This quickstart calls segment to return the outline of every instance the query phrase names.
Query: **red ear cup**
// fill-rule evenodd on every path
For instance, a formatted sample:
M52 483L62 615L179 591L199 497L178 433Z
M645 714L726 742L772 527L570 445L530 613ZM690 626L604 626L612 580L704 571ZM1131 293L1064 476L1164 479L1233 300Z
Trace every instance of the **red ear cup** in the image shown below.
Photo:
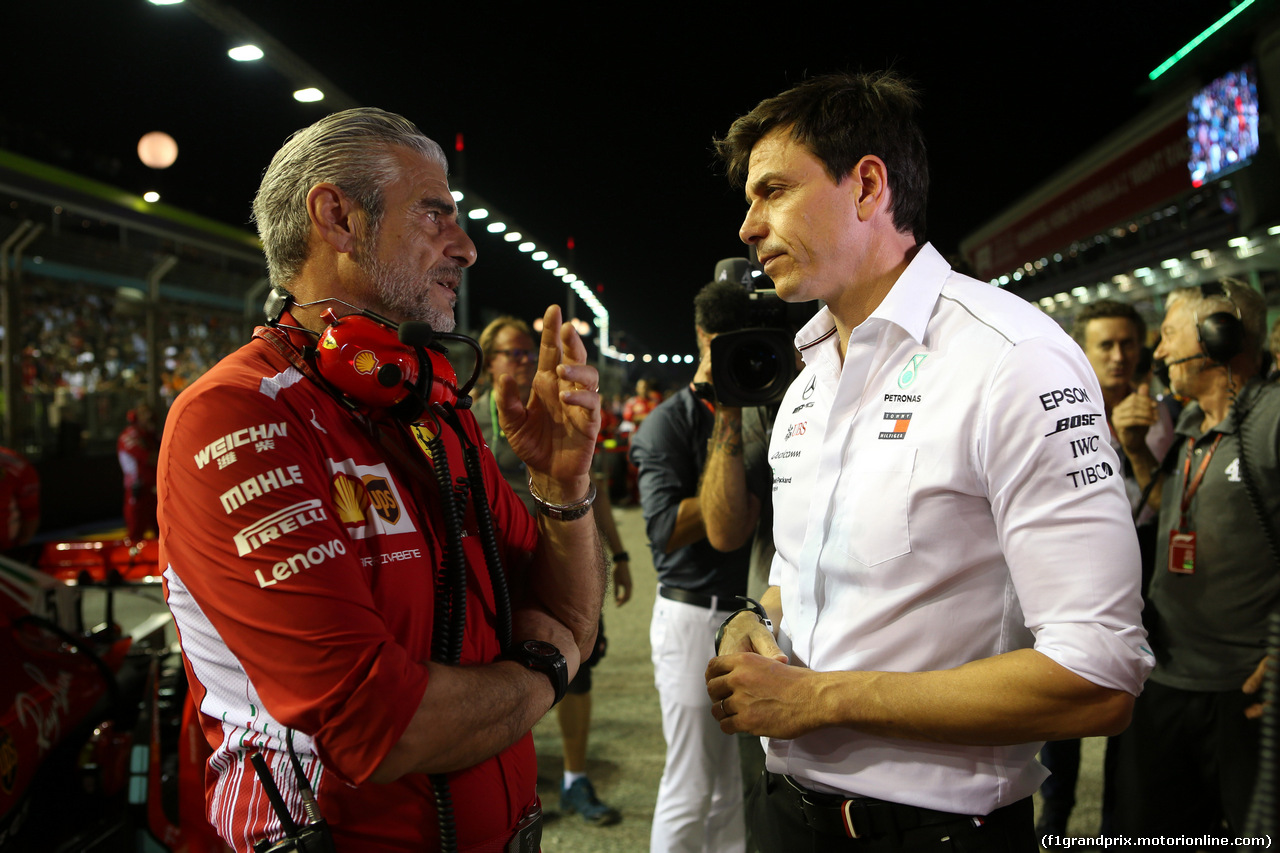
M339 318L328 308L321 316L329 323L316 344L316 369L325 380L358 405L373 410L398 408L394 415L404 414L415 419L422 407L418 400L407 399L418 395L423 403L454 403L458 397L456 372L443 354L400 342L396 327L363 314L351 314ZM419 352L425 353L428 373L423 377Z
M426 401L428 405L442 403L451 405L457 402L458 396L458 382L455 370L444 354L428 348L426 352L431 368L431 377L430 386L426 391Z
M355 314L338 318L328 309L323 316L330 324L321 335L316 348L316 366L323 378L358 404L376 409L392 407L407 397L418 380L419 366L417 354L413 348L399 342L395 330L366 316Z

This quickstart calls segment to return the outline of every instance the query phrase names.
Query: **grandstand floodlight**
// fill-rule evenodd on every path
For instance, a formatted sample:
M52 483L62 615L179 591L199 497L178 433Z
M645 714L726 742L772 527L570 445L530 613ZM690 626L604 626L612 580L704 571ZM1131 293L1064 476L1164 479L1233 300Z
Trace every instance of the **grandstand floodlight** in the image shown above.
M259 60L264 57L264 52L257 45L251 44L244 44L232 48L228 50L228 56L232 59L239 62L247 62Z
M468 212L468 218L474 220L483 220L489 216L489 211L485 208L476 208Z
M451 190L451 196L455 202L460 202L465 198L464 194L460 191L456 190Z
M1181 265L1181 261L1175 257L1161 261L1160 266L1165 269L1173 269Z
M531 252L536 248L536 244L530 241L526 241L521 243L517 246L518 250L523 253L527 253Z
M548 256L548 252L539 250L531 255L531 260L536 262L545 260Z
M185 1L183 0L148 0L154 5L159 6L176 5Z
M149 203L154 203L160 201L160 194L155 191L148 191L143 194L143 200Z
M558 263L555 259L549 259L542 262L542 267L547 270L553 270L557 267Z
M488 233L501 233L506 230L507 226L504 222L496 221L488 224L487 229Z
M658 363L662 364L666 364L668 360L668 356L665 354L660 354L657 358Z
M504 234L504 240L508 242L516 242L521 240L523 236L519 231L512 231Z
M178 145L171 135L160 131L153 131L145 134L140 138L137 147L137 151L140 161L150 168L158 170L168 168L175 162L178 155Z
M568 274L563 277L565 282L572 284L578 281L576 275L572 274Z
M558 267L553 271L553 275L563 278L568 272L565 267Z
M1227 245L1234 248L1240 248L1248 245L1249 241L1248 237L1241 236L1227 240Z
M317 88L311 87L294 91L293 96L297 101L304 103L311 103L323 100L324 96L323 92Z

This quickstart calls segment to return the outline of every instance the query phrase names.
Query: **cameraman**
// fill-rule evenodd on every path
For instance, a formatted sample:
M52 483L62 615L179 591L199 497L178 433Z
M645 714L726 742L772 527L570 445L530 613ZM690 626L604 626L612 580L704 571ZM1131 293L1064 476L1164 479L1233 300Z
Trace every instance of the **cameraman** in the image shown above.
M741 284L714 282L703 287L693 301L700 362L693 383L672 394L645 419L648 426L635 434L629 456L638 468L641 502L659 584L650 631L656 683L660 696L667 753L653 821L651 850L741 852L746 844L737 739L724 737L716 720L706 713L705 671L718 625L741 605L735 596L746 595L751 553L751 534L771 493L766 441L741 439L740 409L716 409L711 383L711 342L718 334L739 330L748 325L750 301ZM698 491L709 458L739 461L715 467L716 499L703 504ZM733 524L720 524L730 514ZM708 539L708 521L715 533Z

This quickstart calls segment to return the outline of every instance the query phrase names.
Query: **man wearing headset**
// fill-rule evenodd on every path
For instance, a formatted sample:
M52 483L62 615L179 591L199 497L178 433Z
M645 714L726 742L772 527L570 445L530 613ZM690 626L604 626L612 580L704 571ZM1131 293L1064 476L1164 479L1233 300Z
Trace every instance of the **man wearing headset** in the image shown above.
M295 751L339 850L535 849L539 817L531 727L557 701L594 643L604 587L603 557L591 513L590 465L600 418L596 371L585 363L585 347L554 306L546 312L532 394L520 400L511 379L498 386L497 412L512 447L526 463L539 514L527 514L485 452L466 469L466 448L484 448L471 413L432 406L411 426L337 381L368 379L370 399L382 400L385 355L401 345L380 320L426 323L438 333L450 331L461 270L475 261L475 247L460 226L441 149L407 120L379 110L358 109L332 115L290 137L267 169L253 207L275 290L268 326L181 395L170 415L160 462L160 533L168 602L179 628L192 694L213 753L205 776L210 823L238 852L283 834L248 758L260 752L295 821L302 824L301 786L288 756ZM378 341L352 357L347 374L327 373L320 352L357 340ZM434 381L424 392L448 395L451 385ZM504 602L510 600L510 640L504 640ZM482 483L487 501L470 500Z
M1280 563L1276 540L1280 503L1277 457L1280 452L1280 388L1260 377L1266 310L1262 295L1240 281L1226 280L1171 292L1155 357L1166 362L1172 391L1191 401L1176 423L1173 455L1161 466L1146 444L1146 433L1157 417L1157 404L1144 393L1134 393L1114 408L1113 424L1142 486L1157 477L1151 501L1160 508L1155 566L1144 617L1157 664L1135 706L1131 728L1121 738L1116 824L1119 831L1135 836L1220 834L1224 817L1233 833L1241 836L1258 766L1260 703L1257 694L1264 671L1268 615L1280 609Z

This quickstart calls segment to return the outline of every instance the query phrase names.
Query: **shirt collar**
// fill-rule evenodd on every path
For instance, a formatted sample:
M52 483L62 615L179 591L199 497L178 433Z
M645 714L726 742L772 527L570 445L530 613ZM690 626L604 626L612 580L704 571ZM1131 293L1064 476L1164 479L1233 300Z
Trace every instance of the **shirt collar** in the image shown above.
M915 256L891 289L889 293L868 319L885 320L899 326L918 342L923 342L924 334L945 280L952 268L930 242L921 245ZM795 345L802 353L836 334L835 320L826 305L795 335Z
M1198 440L1209 433L1220 433L1233 434L1238 432L1241 412L1248 413L1256 402L1256 397L1262 393L1265 382L1256 376L1249 379L1238 393L1236 401L1230 406L1224 418L1206 432L1201 432L1201 423L1204 417L1204 413L1198 402L1193 401L1184 408L1177 421L1175 432Z
M883 320L897 325L918 342L923 342L928 322L933 313L944 282L951 269L948 263L931 244L927 243L919 247L915 256L869 319Z

